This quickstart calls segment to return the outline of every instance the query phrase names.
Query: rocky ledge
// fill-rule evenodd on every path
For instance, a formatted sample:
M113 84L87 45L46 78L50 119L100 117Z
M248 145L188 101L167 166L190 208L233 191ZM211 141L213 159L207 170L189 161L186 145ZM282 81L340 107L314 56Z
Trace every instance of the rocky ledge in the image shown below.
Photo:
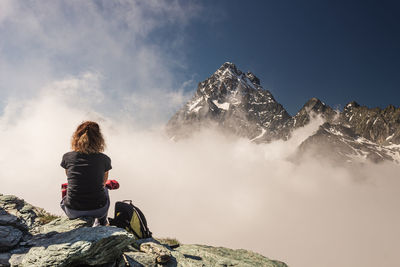
M168 239L146 239L138 240L132 235L123 229L108 226L92 227L93 218L82 218L71 220L65 217L54 216L41 209L34 206L15 196L0 194L0 266L96 266L113 267L136 266L253 266L286 267L285 263L269 259L259 254L242 249L236 250L225 248L200 245L184 245L175 242L173 247Z

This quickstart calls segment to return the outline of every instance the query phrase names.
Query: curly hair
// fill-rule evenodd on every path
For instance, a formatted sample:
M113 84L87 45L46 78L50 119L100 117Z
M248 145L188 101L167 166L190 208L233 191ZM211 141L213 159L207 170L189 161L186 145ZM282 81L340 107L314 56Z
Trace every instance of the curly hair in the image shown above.
M91 121L85 121L78 126L72 137L71 142L71 147L73 151L79 152L87 154L104 152L105 147L105 142L103 137L101 133L99 125L95 122Z

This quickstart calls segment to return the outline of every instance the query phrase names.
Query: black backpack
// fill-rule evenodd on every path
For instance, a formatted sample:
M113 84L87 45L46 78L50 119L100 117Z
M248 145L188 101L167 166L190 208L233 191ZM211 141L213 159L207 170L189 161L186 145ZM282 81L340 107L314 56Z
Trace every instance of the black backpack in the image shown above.
M147 225L146 219L144 215L139 208L133 205L131 200L120 201L116 202L115 206L114 219L109 218L110 225L122 228L133 234L137 239L141 239L148 238L152 237L152 234Z

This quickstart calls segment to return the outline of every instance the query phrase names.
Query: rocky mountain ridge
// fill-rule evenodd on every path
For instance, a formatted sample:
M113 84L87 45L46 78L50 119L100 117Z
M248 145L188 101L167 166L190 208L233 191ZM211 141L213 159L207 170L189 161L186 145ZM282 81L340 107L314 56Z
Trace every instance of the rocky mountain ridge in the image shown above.
M123 229L107 226L92 227L93 223L93 218L80 218L71 220L66 217L53 216L42 209L35 207L16 196L0 194L0 266L13 266L17 267L38 266L46 266L50 267L61 266L97 266L101 267L150 266L245 266L288 267L285 263L272 260L253 252L241 249L236 250L225 248L200 245L186 245L180 244L175 248L170 247L167 239L135 239L133 235Z
M171 118L167 125L167 132L173 137L178 139L189 135L203 126L217 125L228 132L251 139L259 139L264 138L268 141L279 138L285 124L290 118L290 116L280 103L277 102L269 91L263 89L258 78L250 72L245 73L238 70L234 64L227 62L220 67L210 78L200 83L194 96L188 103Z
M240 71L233 63L226 62L209 78L199 84L194 96L171 118L166 127L166 131L172 139L178 140L189 136L203 127L215 127L226 133L246 138L257 143L266 143L276 140L287 140L295 130L306 125L317 116L322 117L326 123L320 126L319 130L311 135L299 146L298 156L309 154L346 162L361 162L368 160L375 162L389 160L400 164L400 109L391 105L384 109L361 106L355 102L348 103L342 111L334 110L316 98L311 98L295 116L290 116L283 106L277 102L269 91L262 88L260 81L253 73Z

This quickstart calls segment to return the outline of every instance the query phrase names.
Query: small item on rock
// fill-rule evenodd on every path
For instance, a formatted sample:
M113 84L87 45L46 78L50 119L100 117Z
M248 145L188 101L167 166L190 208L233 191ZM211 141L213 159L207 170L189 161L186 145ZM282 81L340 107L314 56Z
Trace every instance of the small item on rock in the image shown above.
M145 242L147 243L142 243L140 246L140 251L150 254L152 254L156 256L156 262L159 264L163 264L168 262L171 258L171 254L169 250L165 247L160 244L159 244L152 242Z

